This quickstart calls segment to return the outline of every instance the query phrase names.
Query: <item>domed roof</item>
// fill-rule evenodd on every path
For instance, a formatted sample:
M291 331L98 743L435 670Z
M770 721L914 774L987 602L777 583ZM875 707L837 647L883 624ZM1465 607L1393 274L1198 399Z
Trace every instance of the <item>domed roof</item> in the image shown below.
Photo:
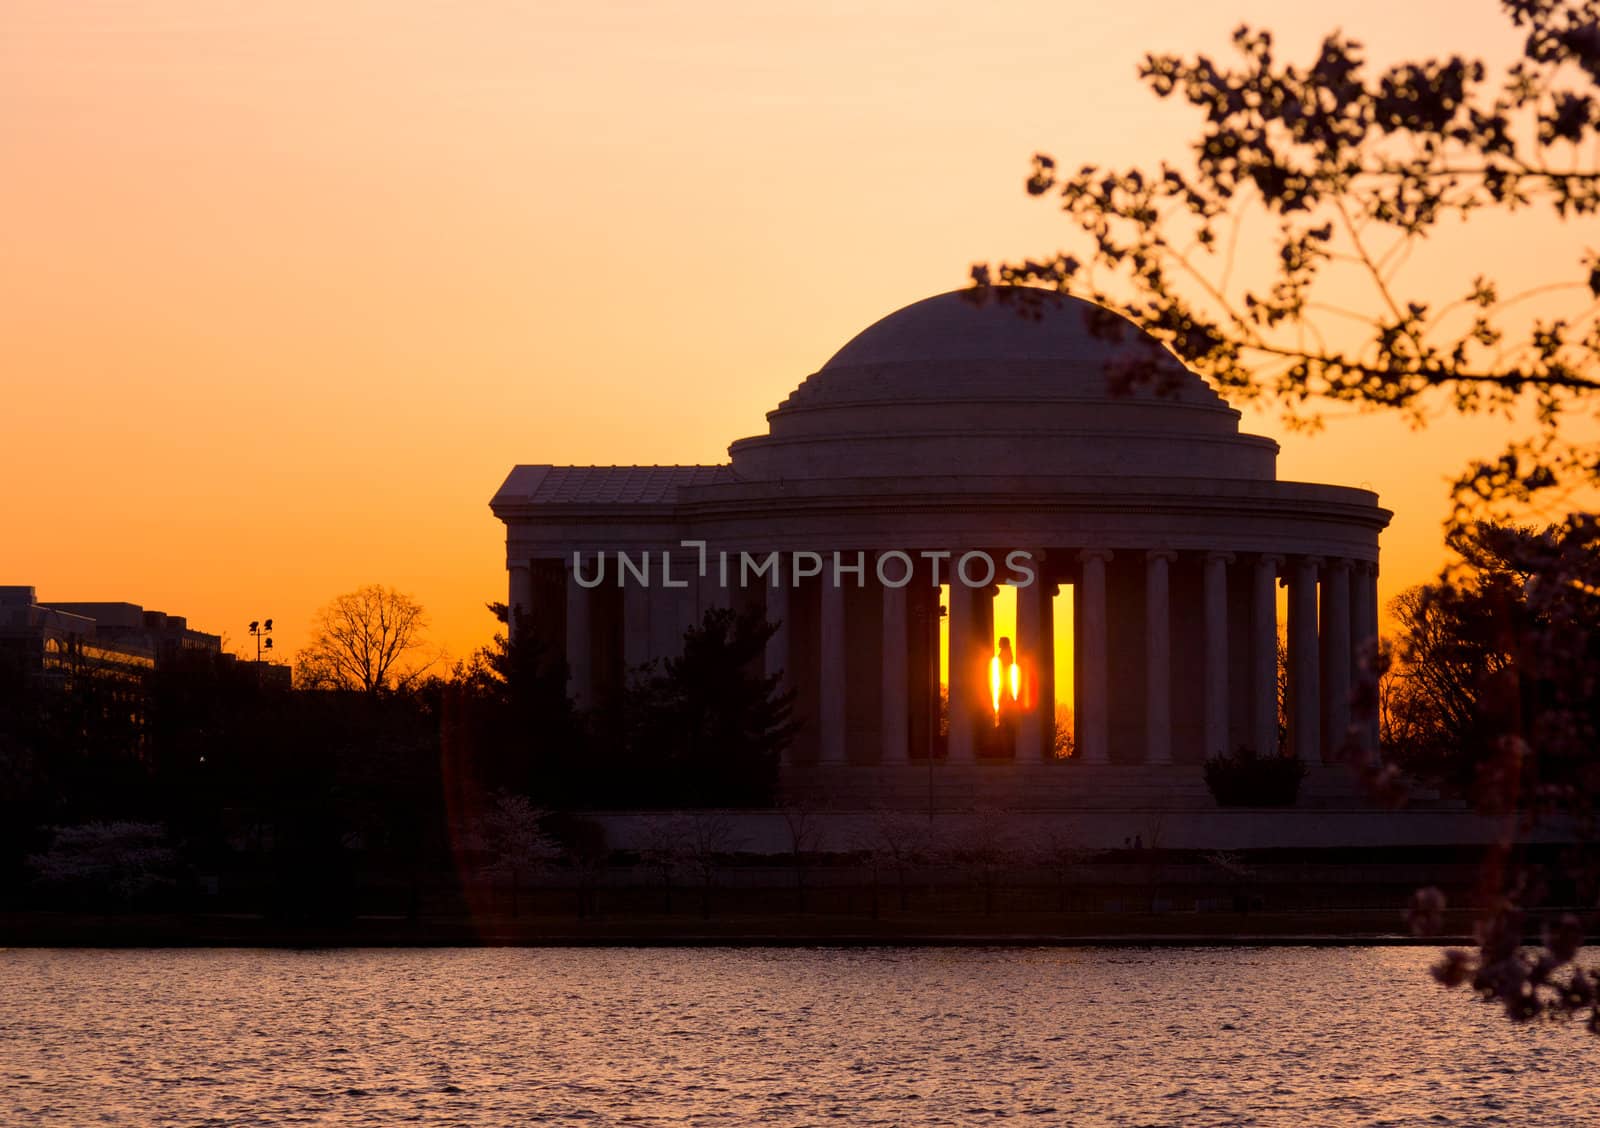
M1129 339L1141 332L1134 324L1089 301L1045 291L1032 292L1025 303L1014 296L1004 299L992 293L980 298L984 291L958 290L923 299L883 317L856 335L822 366L822 371L875 365L936 362L1013 361L1067 361L1077 365L1110 360L1129 351L1128 347L1096 336L1089 329L1090 317L1110 317L1126 326Z
M962 289L927 298L883 317L850 340L788 399L787 404L841 400L857 395L869 398L947 399L968 392L981 396L1105 399L1158 392L1165 399L1225 408L1221 398L1128 320L1091 302L1045 291L1033 291L1025 301ZM1138 380L1117 382L1117 374L1138 365L1146 367ZM1097 334L1090 326L1096 319L1112 329L1112 334Z
M960 474L962 459L979 459L982 467L1002 462L1012 473L1114 473L1142 452L1144 465L1125 472L1271 478L1277 444L1238 433L1238 415L1206 383L1117 314L1080 299L1040 291L1039 301L977 300L965 289L924 299L890 314L858 333L768 415L769 434L733 443L730 453L741 477ZM1093 322L1124 326L1120 339L1109 339L1090 328Z

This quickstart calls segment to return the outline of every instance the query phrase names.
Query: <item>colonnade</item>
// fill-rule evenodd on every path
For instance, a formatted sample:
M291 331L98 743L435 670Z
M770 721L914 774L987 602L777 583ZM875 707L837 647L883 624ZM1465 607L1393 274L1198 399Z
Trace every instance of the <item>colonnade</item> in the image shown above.
M1207 550L1054 548L1030 550L1037 579L1017 589L1016 652L1031 678L1030 704L1016 714L1012 757L1051 759L1055 716L1055 599L1073 600L1074 760L1086 763L1189 764L1242 745L1269 755L1280 748L1278 583L1287 587L1286 750L1308 762L1338 760L1376 748L1376 720L1351 729L1350 693L1378 633L1377 568L1372 562L1344 557ZM748 588L726 590L700 576L669 588L626 583L591 587L577 583L571 557L512 564L510 604L550 623L558 615L573 697L580 706L595 703L598 689L646 659L674 654L684 630L713 604L759 606L777 627L766 647L765 666L798 692L797 709L806 733L795 758L825 764L906 762L942 755L952 763L975 762L995 752L981 730L994 724L989 683L995 586L973 587L918 567L902 586L890 586L868 569L834 584L830 568L797 584L781 569ZM939 737L936 578L945 582L949 688L946 737ZM876 676L860 677L863 662L876 666Z

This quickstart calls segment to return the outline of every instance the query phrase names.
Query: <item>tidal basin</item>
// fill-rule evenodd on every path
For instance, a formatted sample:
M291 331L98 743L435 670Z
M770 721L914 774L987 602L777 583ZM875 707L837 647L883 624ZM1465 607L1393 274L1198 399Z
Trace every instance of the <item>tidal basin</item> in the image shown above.
M1593 1038L1576 1026L1512 1027L1498 1012L1436 987L1426 976L1431 949L1373 947L1180 949L842 949L0 950L0 1123L8 1125L507 1125L520 1123L962 1125L1005 1119L1048 1125L1570 1125L1587 1121L1593 1109Z

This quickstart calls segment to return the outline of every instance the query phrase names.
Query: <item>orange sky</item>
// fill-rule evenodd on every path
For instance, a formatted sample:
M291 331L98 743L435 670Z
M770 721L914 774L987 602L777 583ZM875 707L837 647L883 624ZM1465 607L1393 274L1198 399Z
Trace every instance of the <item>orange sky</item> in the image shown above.
M502 533L486 502L514 462L723 462L728 440L762 430L763 414L861 327L909 301L962 284L971 261L1053 251L1065 236L1053 214L1020 190L1030 154L1044 148L1067 161L1127 164L1179 154L1195 118L1148 95L1133 73L1144 49L1225 52L1227 33L1242 19L1276 28L1282 55L1307 56L1322 32L1341 25L1382 61L1421 51L1502 54L1513 40L1492 1L1292 5L1270 2L765 4L324 2L245 4L9 1L0 10L0 421L0 583L33 583L44 599L125 599L184 615L242 648L249 619L274 616L283 653L301 644L310 614L333 594L376 581L413 593L431 612L435 641L464 656L492 629L483 602L504 596ZM1384 599L1437 567L1445 481L1472 452L1496 450L1508 428L1488 419L1439 426L1421 435L1380 417L1336 422L1320 438L1284 437L1270 418L1247 416L1246 426L1283 440L1280 476L1376 487L1398 517L1384 540ZM1516 283L1572 272L1586 232L1537 221L1478 226L1427 264L1451 290L1483 268Z

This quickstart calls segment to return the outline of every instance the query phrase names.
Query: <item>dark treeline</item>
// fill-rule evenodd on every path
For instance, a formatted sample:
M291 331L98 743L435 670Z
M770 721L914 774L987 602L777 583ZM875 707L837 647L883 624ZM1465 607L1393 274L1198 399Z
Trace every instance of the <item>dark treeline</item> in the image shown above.
M632 670L620 699L587 711L576 710L567 694L568 673L564 659L531 631L518 632L519 642L509 646L501 635L448 683L427 686L443 693L451 715L445 739L459 742L483 772L486 786L528 795L549 807L565 809L619 808L761 807L775 802L780 754L795 732L791 696L779 691L779 678L762 674L763 651L775 628L758 615L714 608L684 634L682 656ZM507 609L497 603L492 610L504 621Z
M772 628L758 617L714 610L686 633L683 657L636 670L621 699L587 712L573 708L563 660L530 630L506 634L446 674L407 680L400 689L290 689L263 683L254 665L183 653L141 678L89 663L49 678L9 656L0 662L0 898L17 903L148 903L168 887L227 874L224 884L249 886L254 907L290 914L335 912L359 880L350 867L381 862L381 883L420 890L426 879L467 865L493 869L497 855L516 852L496 837L496 820L518 804L540 820L539 835L582 836L581 820L550 814L601 808L731 807L769 805L775 800L779 754L793 732L788 698L761 671L760 657ZM476 857L461 859L462 843L475 844Z
M518 889L553 864L582 885L612 856L589 810L767 807L777 804L779 755L796 731L789 699L762 670L762 654L774 628L759 617L722 610L686 631L681 657L632 671L625 690L589 711L574 707L561 654L524 623L448 672L338 688L286 688L261 679L254 665L183 651L142 676L88 662L46 676L9 656L0 662L0 906L113 909L220 893L213 904L292 917L338 915L366 905L415 913L420 900L461 897L474 879ZM1599 533L1482 526L1456 542L1460 563L1449 576L1400 597L1378 690L1386 778L1426 781L1483 809L1576 817L1587 831L1600 785L1594 737L1600 722ZM1566 903L1593 903L1597 874L1586 860L1573 860L1561 877ZM692 844L686 822L680 838L657 852L704 871L716 849Z

